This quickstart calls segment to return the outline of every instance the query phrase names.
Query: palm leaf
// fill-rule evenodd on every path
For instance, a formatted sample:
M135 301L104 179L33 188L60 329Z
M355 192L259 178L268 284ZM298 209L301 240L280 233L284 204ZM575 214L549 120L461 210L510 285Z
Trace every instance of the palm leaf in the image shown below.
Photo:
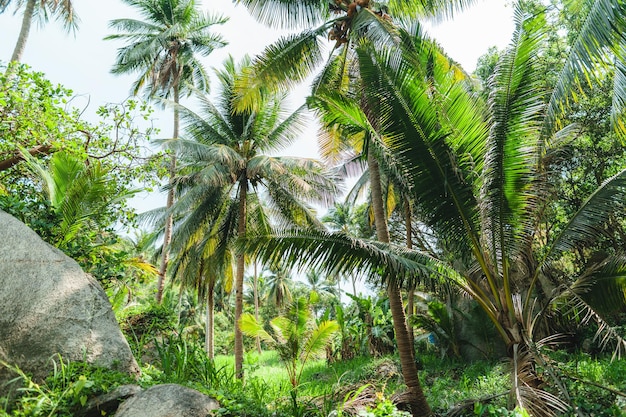
M519 8L515 10L516 28L512 43L498 65L491 82L490 104L492 125L487 146L481 192L481 212L483 237L492 257L491 264L495 268L494 276L501 275L503 280L502 285L509 314L514 315L511 280L508 262L519 257L519 253L528 247L528 241L533 235L529 232L534 225L533 195L534 172L538 164L538 152L537 148L543 105L539 84L542 75L535 69L538 46L543 38L544 16L540 14L529 18ZM492 293L496 295L499 290L497 282L490 281Z
M245 111L255 108L256 104L262 101L262 89L275 90L279 87L289 88L305 79L322 60L320 51L321 47L319 37L327 31L328 26L324 25L314 30L309 30L282 38L275 43L267 47L256 59L250 71L238 80L236 86L237 98L235 99L237 111Z
M580 85L585 82L589 82L594 76L595 68L606 55L608 51L612 51L621 61L622 55L622 47L626 30L626 5L623 1L609 0L595 0L572 47L567 61L559 76L549 102L547 115L544 125L544 136L548 136L550 132L554 131L560 118L571 101L575 91L581 91ZM626 100L621 82L614 89L615 94L614 103L619 104ZM612 110L614 114L621 114L620 108ZM617 81L622 81L620 76Z
M239 323L239 327L243 333L249 336L254 337L259 337L263 340L267 342L272 344L276 344L276 340L268 333L264 330L262 325L258 323L256 319L252 314L248 313L243 313L240 319Z
M549 248L544 257L544 261L555 259L565 252L573 249L579 244L583 242L588 242L597 239L602 232L601 226L605 223L608 218L609 214L615 212L615 207L623 201L626 191L626 168L608 179L590 195L570 220L563 228L560 234L556 236Z
M459 243L461 253L478 248L476 203L471 182L459 176L459 171L454 160L449 157L453 154L447 141L450 132L442 129L437 113L431 104L427 91L429 87L423 83L421 78L395 55L398 51L390 52L384 51L379 57L368 48L364 47L360 50L361 73L365 83L369 85L370 98L369 105L373 106L373 111L384 115L381 123L387 132L385 143L378 145L382 151L387 143L390 150L389 159L397 159L395 165L407 171L403 175L412 185L412 190L423 213L425 223ZM470 138L478 142L483 137ZM438 183L443 187L432 187Z
M337 322L332 320L328 321L323 321L317 325L311 334L307 339L302 354L301 361L306 362L310 357L318 355L323 350L330 340L334 333L336 333L339 329Z
M248 10L252 16L260 22L265 24L271 27L289 29L294 29L316 25L325 20L330 15L327 1L312 0L297 1L289 0L239 0Z
M440 19L451 18L456 13L472 5L476 1L472 0L430 0L426 1L420 0L393 0L388 3L389 11L393 16L420 17L428 17L435 20Z
M279 262L284 265L301 269L305 266L329 273L346 274L356 270L365 274L380 275L383 279L412 280L419 276L444 276L451 271L446 265L427 255L400 247L386 245L379 242L351 238L342 233L330 233L316 230L278 232L271 236L256 236L245 239L243 243L247 249L269 264Z

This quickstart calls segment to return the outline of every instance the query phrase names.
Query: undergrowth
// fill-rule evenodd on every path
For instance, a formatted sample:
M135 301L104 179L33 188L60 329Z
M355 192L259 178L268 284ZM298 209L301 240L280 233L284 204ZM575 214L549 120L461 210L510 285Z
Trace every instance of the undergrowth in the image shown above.
M141 378L137 381L126 375L80 363L69 363L57 358L54 372L44 382L36 383L16 367L11 370L24 382L17 398L0 400L0 416L72 416L92 398L124 384L138 384L145 388L162 383L176 383L196 389L217 399L222 404L216 416L267 417L290 417L288 380L275 352L249 353L246 357L246 378L243 383L234 377L233 357L219 356L213 361L208 360L201 346L180 336L171 335L154 342L157 358L153 364L143 364ZM389 356L378 358L361 357L346 361L328 364L323 360L313 361L305 367L299 394L303 416L316 417L328 416L345 417L359 414L368 417L405 416L392 405L404 389L397 357ZM428 354L421 357L423 369L419 374L427 397L435 413L439 415L474 416L525 416L522 410L507 410L509 375L506 362L456 362ZM601 417L625 416L626 362L594 358L584 354L570 355L556 352L550 358L562 372L573 402L582 415Z

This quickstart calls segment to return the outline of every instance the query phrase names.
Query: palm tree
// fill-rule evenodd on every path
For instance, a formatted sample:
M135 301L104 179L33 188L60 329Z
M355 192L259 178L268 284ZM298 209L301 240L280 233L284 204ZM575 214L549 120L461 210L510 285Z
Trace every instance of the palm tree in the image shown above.
M242 78L238 84L239 109L254 106L262 88L288 87L304 80L323 60L322 53L324 41L328 39L336 41L329 64L333 61L333 56L343 56L344 67L338 71L347 73L349 60L345 58L353 47L363 35L377 40L388 36L391 25L390 15L394 17L425 18L448 16L470 4L474 0L441 0L425 2L418 0L392 0L383 4L368 0L347 0L312 2L304 2L293 0L242 0L241 2L257 20L271 27L302 31L282 38L266 48L261 55L256 58L251 77ZM316 85L323 81L324 75L332 69L328 65L322 70Z
M17 8L24 7L24 12L20 32L10 61L21 61L30 31L32 22L35 17L40 18L42 22L47 22L50 16L54 16L58 20L62 21L63 25L68 31L77 29L78 19L74 10L74 5L72 0L15 0ZM0 14L11 4L11 0L0 0Z
M328 211L326 215L322 217L322 221L334 231L339 231L353 236L357 236L357 222L355 218L354 205L345 202L343 203L335 203Z
M268 301L272 301L277 308L281 309L286 303L290 303L293 299L291 289L293 282L289 270L278 265L272 268L274 271L267 278L268 291L267 296Z
M339 71L330 71L324 75L315 94L309 98L308 104L317 110L326 133L321 136L322 152L326 158L332 160L343 154L357 154L349 159L348 165L358 164L363 174L351 193L354 197L359 193L358 189L369 185L369 204L375 227L376 237L380 242L389 243L391 239L388 222L394 204L395 198L389 179L395 175L396 182L408 189L407 185L400 174L393 172L393 168L386 166L380 147L385 142L376 140L384 121L376 110L380 103L370 103L364 93L365 81L361 78L359 66L367 62L367 54L374 50L378 42L370 42L365 38L359 42L359 47L336 60L330 68L343 68ZM418 376L414 353L412 337L408 330L401 292L401 284L392 278L385 283L394 325L394 330L404 379L407 386L407 400L414 415L429 416L432 412L425 398ZM353 109L336 110L342 106L336 99L346 96L355 98L352 104L358 106ZM357 112L349 115L346 119L355 118L347 124L340 119L353 110ZM348 66L350 71L346 73L343 66Z
M215 292L219 284L226 293L232 292L233 280L233 263L234 255L231 247L225 244L220 228L224 213L220 212L224 201L227 197L221 189L207 186L203 184L192 183L180 191L180 199L172 206L172 211L176 219L172 236L171 250L174 255L171 272L174 281L180 282L182 294L183 288L190 288L196 291L199 300L206 300L205 345L206 353L210 359L214 359L214 324Z
M315 323L310 311L309 302L304 298L300 298L291 303L285 314L271 320L272 335L264 330L262 325L255 317L248 313L243 314L239 322L242 331L249 336L260 337L275 348L278 353L280 360L284 363L291 385L293 416L302 416L302 410L297 401L297 392L305 365L308 361L323 353L325 348L331 340L333 334L339 330L338 324L333 320L327 320Z
M341 294L336 285L336 280L315 269L309 269L305 275L305 282L310 290L310 298L315 317L317 318L320 308L331 307L340 301Z
M123 0L129 5L138 9L146 21L131 19L118 19L110 22L110 27L123 33L106 36L107 40L121 39L127 41L128 45L119 49L116 61L112 70L113 74L140 73L133 86L132 91L135 95L143 88L149 97L172 98L174 104L173 139L179 138L179 115L177 106L183 93L189 94L195 88L208 92L209 79L197 55L208 56L214 49L222 47L226 44L222 37L210 32L213 26L225 23L227 19L202 13L194 0ZM169 251L172 229L172 215L166 217L156 299L161 302L169 258ZM176 173L176 158L172 155L169 166L169 177L170 181L166 207L170 209L175 199L172 181Z
M258 262L253 259L253 274L247 278L248 283L251 283L251 293L244 294L244 301L254 305L254 316L257 321L259 320L260 305L263 294L265 294L266 278L264 274L267 270L262 270L259 274L258 267ZM261 339L257 336L255 341L258 354L262 354Z
M277 256L290 265L304 259L314 259L313 264L345 270L357 268L380 274L383 279L413 281L419 277L438 277L457 286L472 297L490 318L508 349L514 371L512 393L516 404L539 416L566 410L567 394L557 377L553 384L562 391L560 399L538 388L536 364L548 366L537 352L551 330L541 325L547 314L568 314L558 306L572 306L600 322L600 329L616 337L593 304L595 294L604 293L604 304L625 305L624 292L617 287L626 270L623 252L597 251L584 263L569 271L563 268L567 253L575 247L594 248L589 244L602 236L602 226L618 209L626 191L626 169L608 179L590 195L563 227L548 243L544 241L540 220L554 193L547 180L548 160L573 129L558 129L564 94L558 88L548 92L538 87L543 74L537 65L545 22L542 14L527 16L518 8L516 12L517 29L510 47L500 60L490 88L492 92L488 106L473 101L451 68L434 64L442 63L419 35L402 30L398 32L402 48L375 51L365 46L359 47L361 76L366 86L367 108L385 121L384 129L372 129L360 101L338 95L321 97L339 128L352 132L359 126L377 142L392 168L406 177L421 219L438 239L438 255L323 233L290 234L281 239L260 239L250 243L249 249L256 249L269 262ZM626 349L626 342L617 336L616 354ZM486 124L482 115L487 108L489 117ZM563 75L570 76L570 69L566 66ZM424 59L434 65L419 65ZM420 68L431 68L427 75Z
M338 231L354 237L358 236L358 225L354 208L354 204L345 202L343 203L335 203L328 211L326 215L322 217L322 222L333 231ZM353 295L357 296L356 284L357 278L356 274L350 273L349 277L352 284ZM337 292L340 293L340 277L337 277Z
M193 172L192 176L208 186L223 189L227 196L220 211L223 219L219 229L228 243L257 230L267 230L270 214L277 225L321 226L314 213L304 201L318 202L328 204L337 189L337 181L321 163L312 159L272 156L267 153L280 149L287 145L296 137L302 124L302 107L287 116L283 108L284 95L267 93L254 111L238 114L233 112L234 88L235 79L248 69L249 59L245 59L239 68L231 57L225 63L224 69L216 73L221 84L216 106L205 96L198 96L202 112L198 114L183 107L179 107L187 124L187 131L192 140L172 140L167 142L168 147L192 161L183 170L189 169ZM241 251L236 254L235 293L235 322L239 320L243 311L243 281L245 265L245 253ZM235 364L237 376L242 377L243 351L243 338L240 329L235 327ZM270 207L271 212L265 211L264 206Z
M305 276L305 280L311 291L316 293L321 296L324 295L328 295L333 297L338 298L340 294L337 291L334 280L330 279L326 276L320 270L311 269L306 272Z

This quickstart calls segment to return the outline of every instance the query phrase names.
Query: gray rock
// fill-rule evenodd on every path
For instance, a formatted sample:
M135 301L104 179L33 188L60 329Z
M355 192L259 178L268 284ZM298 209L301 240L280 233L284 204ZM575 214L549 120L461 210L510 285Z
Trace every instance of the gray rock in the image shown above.
M0 351L3 360L40 380L53 370L53 360L59 360L59 355L65 361L83 361L135 375L139 374L138 366L116 320L107 296L95 279L84 273L76 262L57 249L46 243L28 227L7 213L0 211ZM7 394L8 390L4 383L16 376L0 365L0 396Z
M122 385L112 391L91 399L87 403L84 408L74 414L79 417L100 417L104 415L112 415L119 407L120 403L138 394L142 391L141 387L137 385Z
M143 392L132 397L122 404L115 415L115 417L205 417L211 414L211 411L219 408L219 403L214 399L190 388L174 384L165 384L154 386Z

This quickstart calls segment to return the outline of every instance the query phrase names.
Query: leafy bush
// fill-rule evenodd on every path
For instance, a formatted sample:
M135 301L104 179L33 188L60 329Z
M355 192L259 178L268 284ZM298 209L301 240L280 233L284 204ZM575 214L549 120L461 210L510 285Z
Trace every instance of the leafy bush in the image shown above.
M407 412L403 411L399 411L391 401L387 399L383 399L373 408L367 407L365 411L359 413L359 416L364 417L408 417L412 415Z
M59 357L51 374L43 383L39 384L17 367L2 363L0 365L7 367L15 373L22 385L18 390L18 397L10 401L8 398L0 399L0 417L9 416L73 416L75 412L86 404L89 398L111 391L118 386L135 382L133 378L126 374L95 366L84 363L65 361Z
M141 359L145 352L146 345L152 342L155 337L165 334L170 334L175 332L177 327L178 317L174 310L163 304L157 304L152 302L146 306L139 306L128 309L124 312L124 316L120 318L120 325L122 330L128 341L135 358Z

